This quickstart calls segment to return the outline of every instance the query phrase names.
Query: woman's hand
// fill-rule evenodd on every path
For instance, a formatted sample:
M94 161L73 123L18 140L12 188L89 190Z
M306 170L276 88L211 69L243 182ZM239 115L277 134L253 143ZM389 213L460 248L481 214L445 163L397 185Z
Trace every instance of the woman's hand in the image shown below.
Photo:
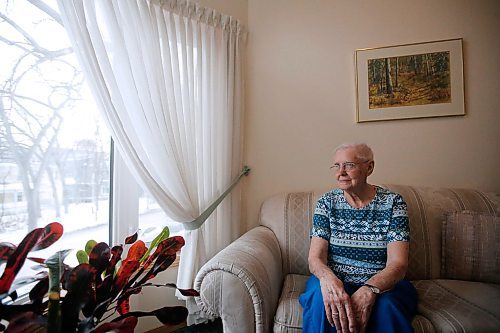
M358 333L358 325L352 307L350 297L345 290L342 281L336 277L332 271L327 265L327 258L329 242L324 239L317 237L312 237L309 254L309 269L319 280L326 314L330 325L335 327L338 333L344 332L345 333Z
M360 333L365 333L366 329L371 313L373 305L376 299L376 295L367 287L361 287L353 294L351 298L351 302L355 318L356 318Z
M351 304L351 299L345 290L341 281L332 276L328 276L321 279L320 280L321 289L327 318L331 326L335 326L338 333L343 332L358 333L358 326Z

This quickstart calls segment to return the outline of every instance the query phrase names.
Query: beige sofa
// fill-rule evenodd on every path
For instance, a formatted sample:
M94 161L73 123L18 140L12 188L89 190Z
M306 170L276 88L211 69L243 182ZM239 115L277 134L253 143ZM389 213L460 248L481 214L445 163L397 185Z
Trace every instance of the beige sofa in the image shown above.
M418 291L419 300L418 313L412 322L415 332L500 332L500 217L500 196L467 189L432 188L397 185L382 185L403 195L407 203L411 229L410 262L407 276L414 284ZM302 292L309 275L307 260L309 245L309 234L315 202L324 191L279 194L268 199L261 206L260 225L252 229L219 253L202 267L196 278L195 287L201 294L196 300L201 309L210 317L221 317L225 332L300 332L302 325L302 311L297 298ZM443 245L442 234L447 235Z

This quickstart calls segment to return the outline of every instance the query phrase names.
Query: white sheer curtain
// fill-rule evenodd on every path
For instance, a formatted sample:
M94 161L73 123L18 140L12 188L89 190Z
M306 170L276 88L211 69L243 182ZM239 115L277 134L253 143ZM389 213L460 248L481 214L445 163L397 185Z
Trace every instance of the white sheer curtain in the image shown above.
M169 217L180 222L193 221L229 186L241 169L240 127L242 107L242 25L232 18L183 0L71 0L57 0L64 23L97 102L107 122L119 151L132 172L141 183L147 187ZM179 287L191 287L196 273L205 261L231 242L239 233L239 194L233 191L199 229L185 231L186 245L182 250L178 282Z

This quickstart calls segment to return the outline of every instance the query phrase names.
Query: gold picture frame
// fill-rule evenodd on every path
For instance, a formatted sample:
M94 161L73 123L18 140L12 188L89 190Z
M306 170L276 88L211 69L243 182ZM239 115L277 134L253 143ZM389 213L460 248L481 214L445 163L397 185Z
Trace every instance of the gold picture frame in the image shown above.
M403 119L465 115L462 38L375 48L357 49L355 53L356 85L356 122L364 122Z

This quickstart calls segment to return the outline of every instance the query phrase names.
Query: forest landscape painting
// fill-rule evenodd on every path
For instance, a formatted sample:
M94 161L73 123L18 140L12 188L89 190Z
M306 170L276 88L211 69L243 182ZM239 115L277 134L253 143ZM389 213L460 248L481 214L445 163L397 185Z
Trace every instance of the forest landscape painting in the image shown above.
M367 49L358 49L355 54L356 66L357 122L398 119L461 115L465 115L464 99L462 39L449 40Z
M379 59L368 59L369 91L369 108L373 109L382 107L405 106L439 103L449 103L451 100L451 93L449 63L449 52L432 53Z

